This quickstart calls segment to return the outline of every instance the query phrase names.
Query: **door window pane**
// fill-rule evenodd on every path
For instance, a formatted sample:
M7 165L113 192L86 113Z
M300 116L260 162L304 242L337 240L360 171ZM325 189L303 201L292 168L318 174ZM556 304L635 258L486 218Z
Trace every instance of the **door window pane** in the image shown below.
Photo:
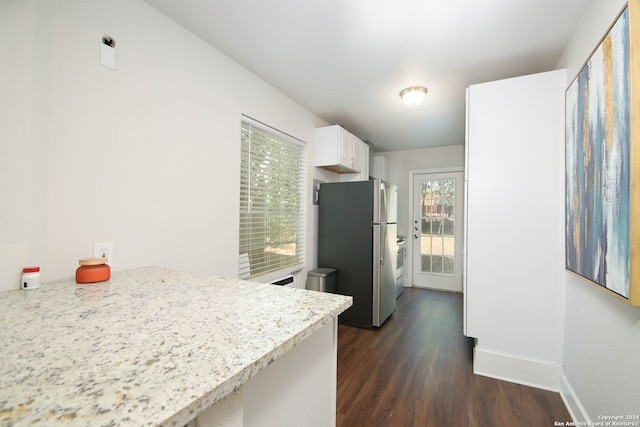
M450 275L454 275L455 243L454 233L455 229L455 180L451 179L422 181L421 227L421 271L425 273L432 273Z

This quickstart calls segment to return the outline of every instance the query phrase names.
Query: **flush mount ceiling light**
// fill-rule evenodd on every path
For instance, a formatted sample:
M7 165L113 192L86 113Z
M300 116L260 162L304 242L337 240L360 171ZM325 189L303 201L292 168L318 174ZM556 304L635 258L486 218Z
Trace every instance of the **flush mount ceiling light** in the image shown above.
M422 103L427 92L427 88L420 86L410 87L405 89L400 92L400 96L405 104L409 106L415 106Z

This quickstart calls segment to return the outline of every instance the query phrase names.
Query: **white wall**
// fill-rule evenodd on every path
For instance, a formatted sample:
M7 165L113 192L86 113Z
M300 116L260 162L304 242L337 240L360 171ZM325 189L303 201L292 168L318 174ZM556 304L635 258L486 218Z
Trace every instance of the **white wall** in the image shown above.
M79 258L91 256L93 241L114 241L114 270L153 265L232 276L237 275L240 117L244 113L309 143L309 189L313 175L313 128L327 124L142 1L116 0L109 2L70 0L59 2L29 0L0 2L0 94L0 196L0 290L17 289L22 266L41 265L43 280L72 277ZM105 33L116 39L116 71L98 65L99 43ZM308 237L309 269L316 260L314 240ZM309 198L309 236L314 234L315 212Z
M565 273L566 287L566 324L564 350L564 380L562 394L577 421L599 421L598 415L612 415L621 414L638 415L640 411L639 399L640 389L640 308L632 307L616 296L569 273ZM568 68L568 85L573 79L616 17L626 2L622 0L592 0L590 7L579 25L558 66Z
M32 147L30 116L33 102L32 83L33 37L35 8L33 2L0 2L0 57L2 61L0 68L0 255L0 289L17 288L21 269L29 263L29 246L28 241L36 198L30 196L30 181L39 175L40 169L36 151ZM10 60L14 65L10 67L6 66Z

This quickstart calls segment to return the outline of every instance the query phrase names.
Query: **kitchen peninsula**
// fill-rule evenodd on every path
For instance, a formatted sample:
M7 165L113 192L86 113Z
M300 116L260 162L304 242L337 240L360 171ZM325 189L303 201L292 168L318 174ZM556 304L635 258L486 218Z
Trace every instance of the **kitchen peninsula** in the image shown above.
M337 316L353 304L350 297L205 275L183 273L155 267L113 273L109 281L93 284L77 284L72 279L47 283L37 290L0 292L0 426L39 425L97 426L102 425L135 426L182 426L197 418L199 425L328 425L335 422Z

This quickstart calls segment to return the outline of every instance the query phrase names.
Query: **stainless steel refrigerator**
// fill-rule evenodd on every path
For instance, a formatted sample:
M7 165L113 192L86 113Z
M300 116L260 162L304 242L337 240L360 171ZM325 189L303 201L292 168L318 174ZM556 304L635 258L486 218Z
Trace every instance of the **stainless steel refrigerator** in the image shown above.
M319 195L318 266L336 269L335 285L337 294L353 296L353 306L339 316L340 323L363 328L380 327L396 308L396 284L395 280L397 227L397 186L380 180L320 184Z

